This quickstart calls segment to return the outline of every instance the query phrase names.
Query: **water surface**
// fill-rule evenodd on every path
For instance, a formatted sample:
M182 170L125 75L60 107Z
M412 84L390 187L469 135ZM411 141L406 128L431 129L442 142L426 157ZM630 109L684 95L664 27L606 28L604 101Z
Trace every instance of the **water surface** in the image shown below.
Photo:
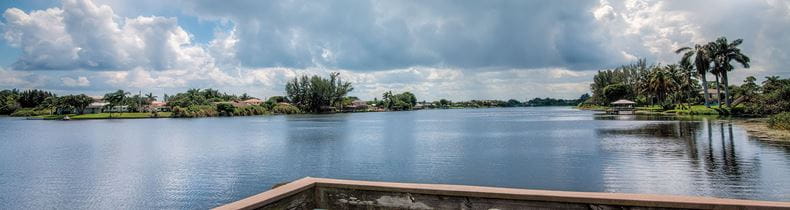
M727 121L711 120L642 119L631 116L599 116L587 111L553 107L549 108L503 108L319 115L267 116L222 118L63 121L42 121L0 117L0 209L97 209L210 208L265 191L275 184L307 176L318 177L401 182L440 183L559 190L693 195L732 198L790 201L790 145L753 139L741 128Z

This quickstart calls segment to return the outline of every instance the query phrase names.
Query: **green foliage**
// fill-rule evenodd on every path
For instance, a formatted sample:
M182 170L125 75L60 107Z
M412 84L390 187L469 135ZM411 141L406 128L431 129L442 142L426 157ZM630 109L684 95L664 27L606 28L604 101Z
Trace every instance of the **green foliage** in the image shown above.
M606 86L603 90L603 95L605 99L606 104L608 104L615 101L620 99L633 98L632 95L632 88L627 85L618 83L614 84L613 84Z
M18 109L14 112L10 114L10 116L19 117L37 116L40 115L47 115L52 113L52 109L32 108L22 108Z
M768 121L768 124L770 128L785 130L790 130L790 112L783 112L778 114L777 114L770 117Z
M391 90L383 94L382 102L382 106L388 110L398 111L401 110L412 110L416 104L417 100L415 95L409 92L405 92L398 94L393 94Z
M33 89L32 90L28 90L20 92L18 96L17 101L21 107L26 108L30 108L39 106L46 98L53 96L56 96L53 93L41 90Z
M70 95L64 96L54 99L56 102L54 103L57 108L62 109L76 109L76 112L82 114L84 113L84 109L93 102L93 98L83 94L78 95ZM50 102L45 104L50 104Z
M526 106L576 106L578 105L589 97L589 96L590 95L586 94L579 99L564 99L546 98L540 99L542 98L535 98L530 100L525 103ZM588 97L587 98L583 97L586 95Z
M262 115L267 114L269 113L266 108L262 106L252 105L250 106L237 107L233 110L233 114L230 116L245 116Z
M614 69L598 71L598 72L593 78L593 82L590 86L593 93L592 97L589 101L592 103L600 105L608 105L608 103L613 102L611 98L607 98L604 92L607 87L614 84L625 86L629 90L619 90L621 95L616 99L613 100L624 99L636 100L635 94L645 82L647 79L647 74L651 68L652 70L657 66L653 65L648 66L646 60L641 59L634 63L620 66Z
M126 103L126 99L130 93L119 89L120 90L118 90L114 92L105 94L106 95L102 99L108 103L106 107L111 110L115 107L117 106L121 106L125 101ZM112 114L110 114L110 117L112 117Z
M711 108L707 108L706 106L702 105L694 105L694 106L683 108L676 107L675 109L671 111L677 114L682 115L720 115L721 113L717 109Z
M198 117L208 117L219 116L219 112L216 111L216 106L206 105L192 105L185 108L183 107L173 107L172 114L173 117L189 118Z
M290 102L286 96L272 96L266 101L272 101L274 103L288 103Z
M0 115L5 115L10 114L17 110L20 106L17 101L19 94L18 90L14 89L12 90L4 90L0 91Z
M278 114L296 114L301 113L301 111L298 107L288 104L276 104L271 110L273 113Z
M507 107L519 107L524 105L519 101L515 99L510 99L502 106Z
M220 103L216 104L216 111L220 113L220 115L225 116L233 116L234 112L235 112L235 108L232 104L228 103Z
M78 120L101 119L110 119L110 113L96 113L94 114L84 114L78 115L74 114L60 115L40 115L32 118L40 119L53 120L58 120L62 119L66 116L68 116L73 120ZM112 118L123 119L128 119L151 118L164 118L171 117L171 112L159 112L155 114L153 113L118 113L114 114Z
M762 94L754 94L752 97L748 97L743 103L744 108L743 112L752 115L768 115L777 114L783 112L790 112L790 79L781 79L777 76L770 77L767 77L763 84L762 88L757 87L757 89L762 89Z
M452 102L450 100L444 99L440 99L438 102L439 106L443 108L449 108Z
M322 108L338 105L347 94L353 90L351 83L342 81L342 80L337 72L331 73L329 78L324 78L316 75L309 77L305 75L301 77L297 77L286 83L286 90L289 100L297 106L304 110L315 113L322 111Z

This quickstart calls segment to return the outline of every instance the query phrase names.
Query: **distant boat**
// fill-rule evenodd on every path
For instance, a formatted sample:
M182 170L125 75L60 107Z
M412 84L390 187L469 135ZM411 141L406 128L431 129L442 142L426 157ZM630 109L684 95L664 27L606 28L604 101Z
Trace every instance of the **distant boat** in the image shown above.
M62 120L71 120L69 116L64 116Z

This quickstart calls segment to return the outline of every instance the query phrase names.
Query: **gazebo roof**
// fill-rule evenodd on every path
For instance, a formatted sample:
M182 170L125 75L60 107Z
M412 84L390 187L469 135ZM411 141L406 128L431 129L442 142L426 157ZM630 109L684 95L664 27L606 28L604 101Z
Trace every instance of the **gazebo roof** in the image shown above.
M629 100L622 99L617 101L611 103L611 104L616 105L624 105L631 104L635 104L637 103Z

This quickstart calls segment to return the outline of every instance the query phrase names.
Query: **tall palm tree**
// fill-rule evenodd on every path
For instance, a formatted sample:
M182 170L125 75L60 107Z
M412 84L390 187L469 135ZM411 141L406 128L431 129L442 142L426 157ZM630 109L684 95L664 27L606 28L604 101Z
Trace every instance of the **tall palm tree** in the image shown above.
M676 53L679 54L685 52L683 55L680 63L684 66L694 65L697 74L702 81L704 96L705 106L710 109L709 99L710 101L710 96L708 92L708 86L707 82L706 75L710 67L711 59L710 61L709 50L705 45L696 44L693 48L691 47L683 47L676 50Z
M127 96L131 94L122 90L118 90L116 91L111 93L105 94L103 100L107 101L108 103L107 107L111 110L115 107L121 104L125 101L127 97ZM112 110L109 117L112 118Z
M720 37L715 41L708 44L711 52L710 53L714 66L712 70L715 73L720 76L725 89L725 102L729 108L731 104L728 82L728 72L733 70L735 68L729 63L733 60L741 64L745 68L749 68L750 58L742 53L738 47L743 41L741 38L729 43L725 37Z

